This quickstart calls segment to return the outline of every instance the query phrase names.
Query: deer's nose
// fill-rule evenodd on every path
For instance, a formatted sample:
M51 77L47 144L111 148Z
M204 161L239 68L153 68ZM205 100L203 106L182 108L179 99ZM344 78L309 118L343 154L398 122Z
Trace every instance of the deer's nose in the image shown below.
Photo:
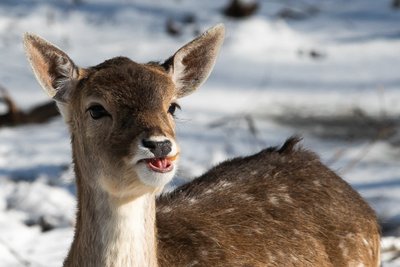
M160 158L165 157L170 153L172 149L172 145L171 141L167 140L160 141L156 141L149 139L143 139L142 141L142 145L150 150L154 155L156 157Z

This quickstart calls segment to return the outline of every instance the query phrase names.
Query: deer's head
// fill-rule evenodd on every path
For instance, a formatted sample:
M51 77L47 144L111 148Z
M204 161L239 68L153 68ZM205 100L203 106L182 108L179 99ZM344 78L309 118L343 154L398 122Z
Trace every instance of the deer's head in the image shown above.
M179 151L175 138L174 112L179 107L177 100L191 93L205 81L213 67L224 36L224 26L217 25L180 49L171 57L162 64L151 63L139 64L127 58L121 57L113 58L93 67L85 68L78 67L65 52L37 36L26 34L24 40L26 52L36 77L47 94L55 100L71 132L74 160L82 177L89 177L85 183L100 188L110 194L117 196L127 196L161 188L171 180L176 171Z

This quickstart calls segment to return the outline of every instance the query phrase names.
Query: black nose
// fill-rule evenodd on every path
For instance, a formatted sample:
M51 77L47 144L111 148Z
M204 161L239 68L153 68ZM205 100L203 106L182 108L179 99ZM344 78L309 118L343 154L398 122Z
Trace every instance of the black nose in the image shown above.
M153 153L155 157L165 157L170 153L172 149L172 145L171 141L167 140L161 141L154 141L147 139L143 139L142 142L143 146L147 148Z

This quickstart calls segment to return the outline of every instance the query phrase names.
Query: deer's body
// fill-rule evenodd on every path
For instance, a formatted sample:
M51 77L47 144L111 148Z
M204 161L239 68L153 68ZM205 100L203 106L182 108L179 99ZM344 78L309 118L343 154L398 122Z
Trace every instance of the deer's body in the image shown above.
M156 196L176 172L179 149L176 143L173 117L178 99L189 94L202 84L210 73L223 39L223 26L217 26L183 47L164 63L139 64L121 56L90 68L80 68L61 50L36 36L25 35L25 47L35 74L45 91L55 100L70 129L77 188L78 206L75 237L63 266L113 267L230 266L379 266L379 231L374 212L351 187L327 168L310 152L293 148L297 140L291 139L280 149L268 149L250 157L236 159L223 163L192 182L156 200Z
M250 157L238 158L222 163L192 182L179 188L170 194L161 197L157 203L157 225L159 240L159 257L161 266L321 266L379 266L379 229L373 211L349 185L322 164L313 153L300 149L293 149L293 145L296 141L292 139L280 150L268 149Z

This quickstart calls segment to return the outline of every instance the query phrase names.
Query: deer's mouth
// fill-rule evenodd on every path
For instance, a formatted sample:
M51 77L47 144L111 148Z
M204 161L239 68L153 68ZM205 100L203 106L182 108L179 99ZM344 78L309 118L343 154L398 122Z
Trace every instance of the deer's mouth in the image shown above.
M153 171L161 173L166 173L172 171L174 167L174 161L176 160L177 156L176 154L175 156L171 157L158 158L154 158L146 159L144 160L148 168Z

